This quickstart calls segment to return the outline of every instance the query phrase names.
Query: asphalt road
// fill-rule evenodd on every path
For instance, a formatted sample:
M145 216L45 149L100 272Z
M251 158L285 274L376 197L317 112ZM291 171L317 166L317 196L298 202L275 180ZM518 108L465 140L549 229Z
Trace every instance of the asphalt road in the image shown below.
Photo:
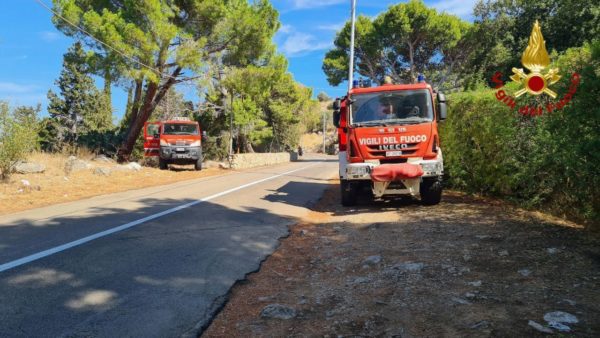
M250 170L146 189L121 193L4 216L0 220L0 337L167 337L194 336L222 304L230 287L248 273L258 269L260 262L276 248L279 238L287 234L288 226L307 214L309 206L316 202L337 170L335 158L309 160L273 167Z

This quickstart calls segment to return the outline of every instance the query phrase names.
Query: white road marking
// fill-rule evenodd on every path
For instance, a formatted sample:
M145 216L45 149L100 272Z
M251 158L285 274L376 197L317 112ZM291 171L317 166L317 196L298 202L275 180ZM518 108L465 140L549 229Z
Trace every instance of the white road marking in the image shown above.
M246 184L188 203L127 223L80 239L49 249L25 257L0 265L0 273L49 256L89 242L133 227L178 211L200 204L225 195L268 181L315 166L317 164L312 164L307 166L297 169L272 176Z

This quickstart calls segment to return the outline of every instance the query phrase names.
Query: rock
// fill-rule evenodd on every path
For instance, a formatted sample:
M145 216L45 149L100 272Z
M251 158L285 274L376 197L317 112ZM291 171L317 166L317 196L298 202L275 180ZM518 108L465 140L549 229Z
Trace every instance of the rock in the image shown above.
M579 322L576 316L573 315L569 313L561 311L553 311L555 312L550 312L545 314L544 316L544 320L548 322L555 322L560 323L575 324Z
M478 287L480 287L482 285L482 281L480 280L476 281L466 283L471 286Z
M139 171L143 169L143 168L139 163L135 162L132 162L127 165L127 166L131 168L131 169L135 171Z
M551 329L544 326L534 321L530 320L528 322L529 327L530 326L539 332L551 334L554 333Z
M391 267L391 269L403 271L408 272L419 272L424 268L424 264L422 263L407 262L405 263L400 263L395 265Z
M559 252L559 249L555 248L547 248L547 250L546 250L548 254L555 254Z
M499 251L498 254L500 256L509 256L509 252L506 250L501 250L503 251Z
M223 163L219 163L219 168L222 169L231 169L231 166L229 164Z
M298 315L295 309L285 305L277 304L270 304L263 308L260 314L261 318L272 319L281 319L286 320L294 318Z
M380 255L373 255L375 256L370 256L365 259L362 263L362 264L369 265L376 265L380 263L382 259Z
M69 173L77 171L85 170L93 168L93 166L89 163L83 160L78 159L74 156L70 156L66 162L65 165L64 169L66 173Z
M488 321L484 320L479 322L478 322L470 326L471 329L484 329L488 328L490 324Z
M474 293L468 292L466 294L465 292L465 297L471 299L475 298L477 296Z
M548 326L562 332L570 332L571 330L572 329L568 326L558 322L550 322L549 321Z
M461 298L456 297L452 297L452 301L458 304L464 305L468 305L471 304L470 302Z
M303 229L303 230L300 231L300 236L304 236L308 235L309 232L308 231Z
M371 279L367 277L355 277L353 278L349 278L351 279L347 280L346 285L349 286L360 284L365 284L371 282Z
M522 269L517 272L522 275L524 277L528 277L531 273L532 272L528 269Z
M22 179L21 182L22 186L26 187L30 187L31 185L29 181L24 179Z
M115 162L114 160L102 154L97 156L91 161L98 162L111 163Z
M45 165L39 163L27 162L19 162L15 167L14 171L20 174L26 174L41 173L45 172L46 168Z
M99 167L94 170L94 174L100 176L108 176L111 174L111 170L108 168L103 167Z
M113 168L113 170L118 171L138 171L142 170L142 166L139 164L135 162L130 162L130 163L123 165L119 165Z

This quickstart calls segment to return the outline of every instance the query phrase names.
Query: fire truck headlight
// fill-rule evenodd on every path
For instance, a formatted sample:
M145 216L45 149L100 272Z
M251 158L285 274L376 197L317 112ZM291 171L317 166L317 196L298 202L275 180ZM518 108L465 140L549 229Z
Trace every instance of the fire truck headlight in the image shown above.
M190 144L191 147L200 147L201 145L201 141L199 140L197 141L196 141Z
M160 146L169 146L169 143L165 140L161 139L160 142Z
M422 168L425 173L437 173L441 171L441 163L437 162L432 162L428 163L422 163Z

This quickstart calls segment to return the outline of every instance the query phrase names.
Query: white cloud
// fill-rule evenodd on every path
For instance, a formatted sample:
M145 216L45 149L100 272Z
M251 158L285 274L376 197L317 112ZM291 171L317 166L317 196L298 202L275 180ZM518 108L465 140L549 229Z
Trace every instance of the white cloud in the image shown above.
M282 25L279 30L278 33L284 34L288 34L290 33L294 30L292 26L290 25Z
M284 54L289 57L299 56L310 52L327 49L331 47L332 43L319 41L313 36L309 34L298 32L296 32L289 35L286 39L281 48Z
M34 85L23 85L11 82L0 82L0 93L17 94L30 93L36 90L37 90L38 87Z
M477 0L448 0L444 1L439 1L430 5L435 8L439 11L444 11L448 13L456 15L464 19L470 17L473 13L473 9Z
M60 33L51 31L43 31L39 33L41 39L46 42L53 42L59 40L62 36Z
M293 5L291 6L295 9L310 9L319 7L323 7L343 3L349 3L349 1L347 0L288 0Z
M0 101L8 101L11 106L24 105L29 105L34 106L39 103L43 104L47 101L45 92L41 91L39 86L35 85L20 84L12 82L0 82Z
M316 28L320 29L318 30L334 31L336 32L339 31L344 27L345 23L346 22L342 22L340 23L332 24L320 25Z

